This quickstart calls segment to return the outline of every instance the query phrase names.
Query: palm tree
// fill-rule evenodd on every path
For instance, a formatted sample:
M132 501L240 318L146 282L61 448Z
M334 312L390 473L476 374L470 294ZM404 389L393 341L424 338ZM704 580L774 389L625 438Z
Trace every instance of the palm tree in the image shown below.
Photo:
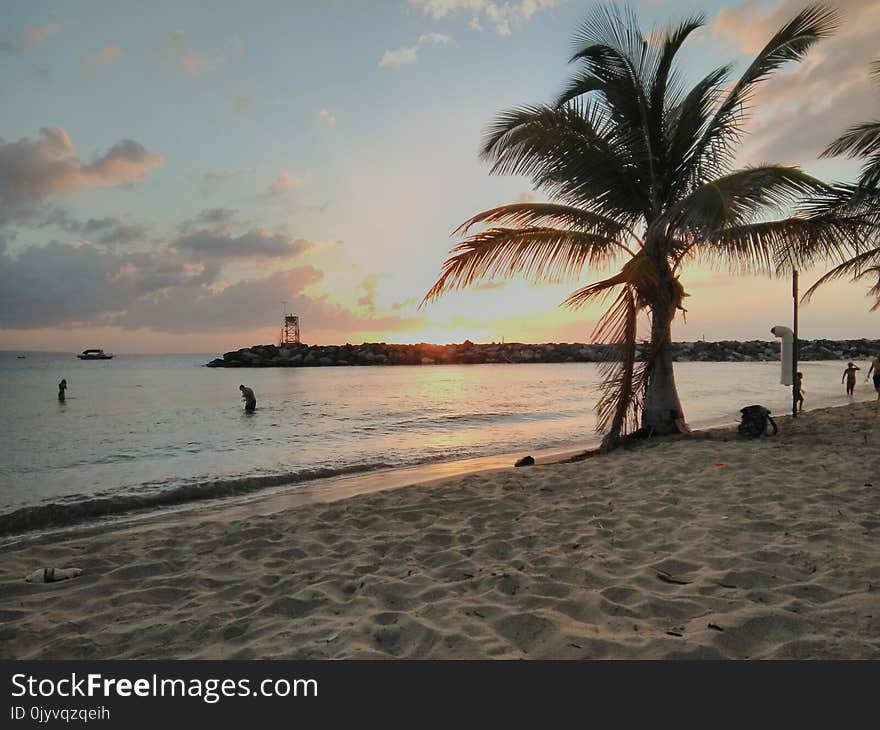
M853 185L841 184L823 201L817 201L816 211L863 217L873 233L873 244L831 270L819 279L804 295L807 299L824 283L848 275L854 281L873 275L879 281L867 292L876 299L872 310L880 309L880 119L853 126L823 152L823 157L833 157L843 155L864 160L858 181ZM873 64L872 76L880 82L880 60Z
M656 434L675 431L675 414L684 416L675 384L671 350L671 324L687 295L679 279L683 266L691 261L724 266L738 272L771 274L797 263L812 262L848 246L852 229L832 214L781 216L801 199L826 194L828 186L795 167L763 165L734 170L733 163L755 87L786 62L800 60L816 41L829 35L836 26L836 12L822 5L809 6L778 31L734 84L729 83L730 66L715 69L688 89L674 59L687 38L705 23L702 15L690 17L674 27L644 36L632 10L601 3L590 14L575 35L577 71L554 104L523 106L500 114L488 130L480 153L495 174L523 174L553 202L509 204L476 214L454 233L464 235L476 224L489 225L456 245L422 304L484 278L523 275L539 283L577 276L584 270L621 266L615 274L575 290L562 304L575 307L610 297L611 305L597 323L592 340L617 344L616 357L604 365L596 429L605 433L604 448L615 446L622 432L640 425ZM637 320L644 311L650 314L650 340L638 361Z

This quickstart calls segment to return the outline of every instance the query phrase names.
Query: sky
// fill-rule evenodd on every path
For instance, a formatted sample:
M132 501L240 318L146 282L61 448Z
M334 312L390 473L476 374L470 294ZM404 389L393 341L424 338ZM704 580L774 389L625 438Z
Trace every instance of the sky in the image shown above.
M569 0L330 0L307 2L54 2L6 0L0 44L0 349L79 351L92 346L120 352L219 352L277 340L284 309L300 316L303 340L311 344L383 342L586 342L601 311L598 306L571 312L558 306L567 293L604 272L583 272L580 280L537 286L525 280L487 282L419 308L421 299L436 279L461 223L481 210L517 200L544 199L525 178L492 176L477 154L482 134L496 113L517 105L550 101L568 78L573 33L594 3ZM837 1L843 23L834 37L819 43L803 64L788 67L761 87L738 161L795 164L827 180L854 180L859 166L847 160L818 160L821 150L850 125L880 116L880 88L868 78L880 23L877 0ZM675 340L770 339L769 327L791 322L791 283L691 267L685 274L687 316L672 326ZM704 3L674 0L644 0L634 5L645 29L703 10L708 20L681 54L682 71L692 80L729 61L740 68L803 3L793 0ZM875 337L878 314L869 312L868 284L840 281L820 291L800 312L800 332L806 338ZM804 284L813 283L823 270L801 273Z

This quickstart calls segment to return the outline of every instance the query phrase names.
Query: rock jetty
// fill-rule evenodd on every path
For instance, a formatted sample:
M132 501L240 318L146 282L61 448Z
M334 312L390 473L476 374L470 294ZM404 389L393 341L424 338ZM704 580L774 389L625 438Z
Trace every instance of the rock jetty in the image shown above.
M285 367L454 364L599 362L614 354L611 345L552 343L537 344L505 343L478 344L466 342L452 345L364 343L359 345L258 345L229 352L208 363L207 367ZM735 362L742 361L771 361L779 359L780 341L754 341L682 342L673 344L674 360L682 362L697 361ZM880 340L801 340L799 357L801 361L867 359L880 352Z

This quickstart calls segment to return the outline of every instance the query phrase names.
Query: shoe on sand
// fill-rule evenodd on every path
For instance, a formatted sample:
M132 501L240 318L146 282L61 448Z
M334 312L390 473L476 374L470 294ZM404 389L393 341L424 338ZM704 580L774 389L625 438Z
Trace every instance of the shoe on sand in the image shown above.
M82 573L82 568L58 568L51 567L36 570L24 578L27 582L40 583L48 583L55 582L71 578L79 577Z

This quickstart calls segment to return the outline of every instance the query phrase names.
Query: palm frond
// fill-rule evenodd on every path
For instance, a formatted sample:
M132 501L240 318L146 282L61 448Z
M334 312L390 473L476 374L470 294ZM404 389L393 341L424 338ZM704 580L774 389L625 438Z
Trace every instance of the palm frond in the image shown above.
M604 434L603 450L613 446L625 428L637 426L641 404L636 374L637 346L637 328L639 308L636 292L629 286L624 286L615 301L596 324L591 340L609 345L607 358L600 366L600 396L596 406L597 418L596 431Z
M749 102L757 84L769 77L772 73L787 62L800 61L817 41L830 36L837 27L838 12L827 5L817 4L806 7L776 33L762 50L723 100L703 133L692 157L692 164L697 179L702 179L707 172L713 175L731 162L734 150L734 143L739 140L742 131L741 124L747 112Z
M828 282L849 276L851 282L855 282L868 275L880 271L880 248L875 248L858 254L831 269L816 281L803 295L803 300L808 301L820 287ZM880 290L875 286L868 292L880 294ZM874 305L872 311L876 310L879 305Z
M860 173L859 183L865 187L877 187L880 183L880 121L873 121L863 124L855 125L834 142L822 153L822 157L832 157L846 154L850 158L867 158Z
M540 227L491 228L474 235L454 247L449 258L442 264L441 275L425 296L420 306L436 299L445 292L465 288L480 279L507 278L519 275L537 282L557 281L575 276L586 266L596 267L607 265L620 251L620 243L613 239L587 232Z
M875 302L870 311L874 312L880 310L880 266L874 266L864 272L862 276L858 277L859 278L872 274L877 278L877 283L869 289L866 295L871 296L875 298Z
M647 40L639 27L635 12L629 7L622 7L612 3L602 3L595 6L575 35L576 51L571 60L580 64L581 69L556 101L558 107L584 94L595 91L603 100L602 106L612 117L621 139L628 150L631 162L639 168L651 203L655 207L658 151L655 147L655 132L662 126L662 109L655 115L649 100L649 85L655 76L660 55L657 47Z
M602 214L631 224L644 214L648 204L646 196L640 185L637 172L613 122L598 104L586 101L561 108L542 106L527 106L511 110L498 116L487 132L481 155L492 164L491 173L522 175L531 178L534 186L567 203L585 206Z
M606 298L614 288L627 282L625 272L620 272L613 276L587 285L571 293L562 303L563 306L573 309L578 309L595 300Z
M678 26L667 32L662 39L651 39L660 49L654 76L650 83L649 105L651 112L650 119L655 122L652 131L652 144L658 157L666 157L665 141L669 138L664 133L664 122L667 117L669 100L667 93L674 78L674 59L689 35L705 24L705 14L697 14L683 20Z
M641 29L634 9L630 6L613 3L597 3L588 13L576 32L572 41L574 53L569 61L575 61L589 56L591 48L604 47L613 49L618 55L626 58L638 68L638 64L643 62L647 56L647 42Z
M827 158L846 154L849 158L866 156L880 150L880 121L873 121L867 123L855 125L834 142L828 146L821 156Z
M713 180L698 187L673 207L667 215L671 225L677 231L693 230L708 237L716 230L749 222L769 211L780 212L798 203L806 196L818 196L829 193L829 186L795 167L765 165L747 168Z
M788 272L793 268L809 268L832 256L842 260L852 255L859 247L864 223L858 219L849 220L832 216L811 218L791 217L785 219L747 224L720 229L709 236L691 239L694 257L719 266L724 266L733 273L772 276Z
M689 191L696 178L697 170L690 164L701 138L701 134L711 119L711 112L723 93L723 86L733 66L727 65L713 70L692 88L681 102L672 108L666 116L666 130L665 134L668 139L666 175L666 186L662 198L668 203L678 200L685 192Z
M610 238L618 239L623 233L630 233L626 226L606 216L581 208L559 204L547 203L524 202L500 206L480 213L467 220L453 232L453 235L465 235L470 228L479 223L500 224L519 226L536 226L563 227L567 229L593 233Z

